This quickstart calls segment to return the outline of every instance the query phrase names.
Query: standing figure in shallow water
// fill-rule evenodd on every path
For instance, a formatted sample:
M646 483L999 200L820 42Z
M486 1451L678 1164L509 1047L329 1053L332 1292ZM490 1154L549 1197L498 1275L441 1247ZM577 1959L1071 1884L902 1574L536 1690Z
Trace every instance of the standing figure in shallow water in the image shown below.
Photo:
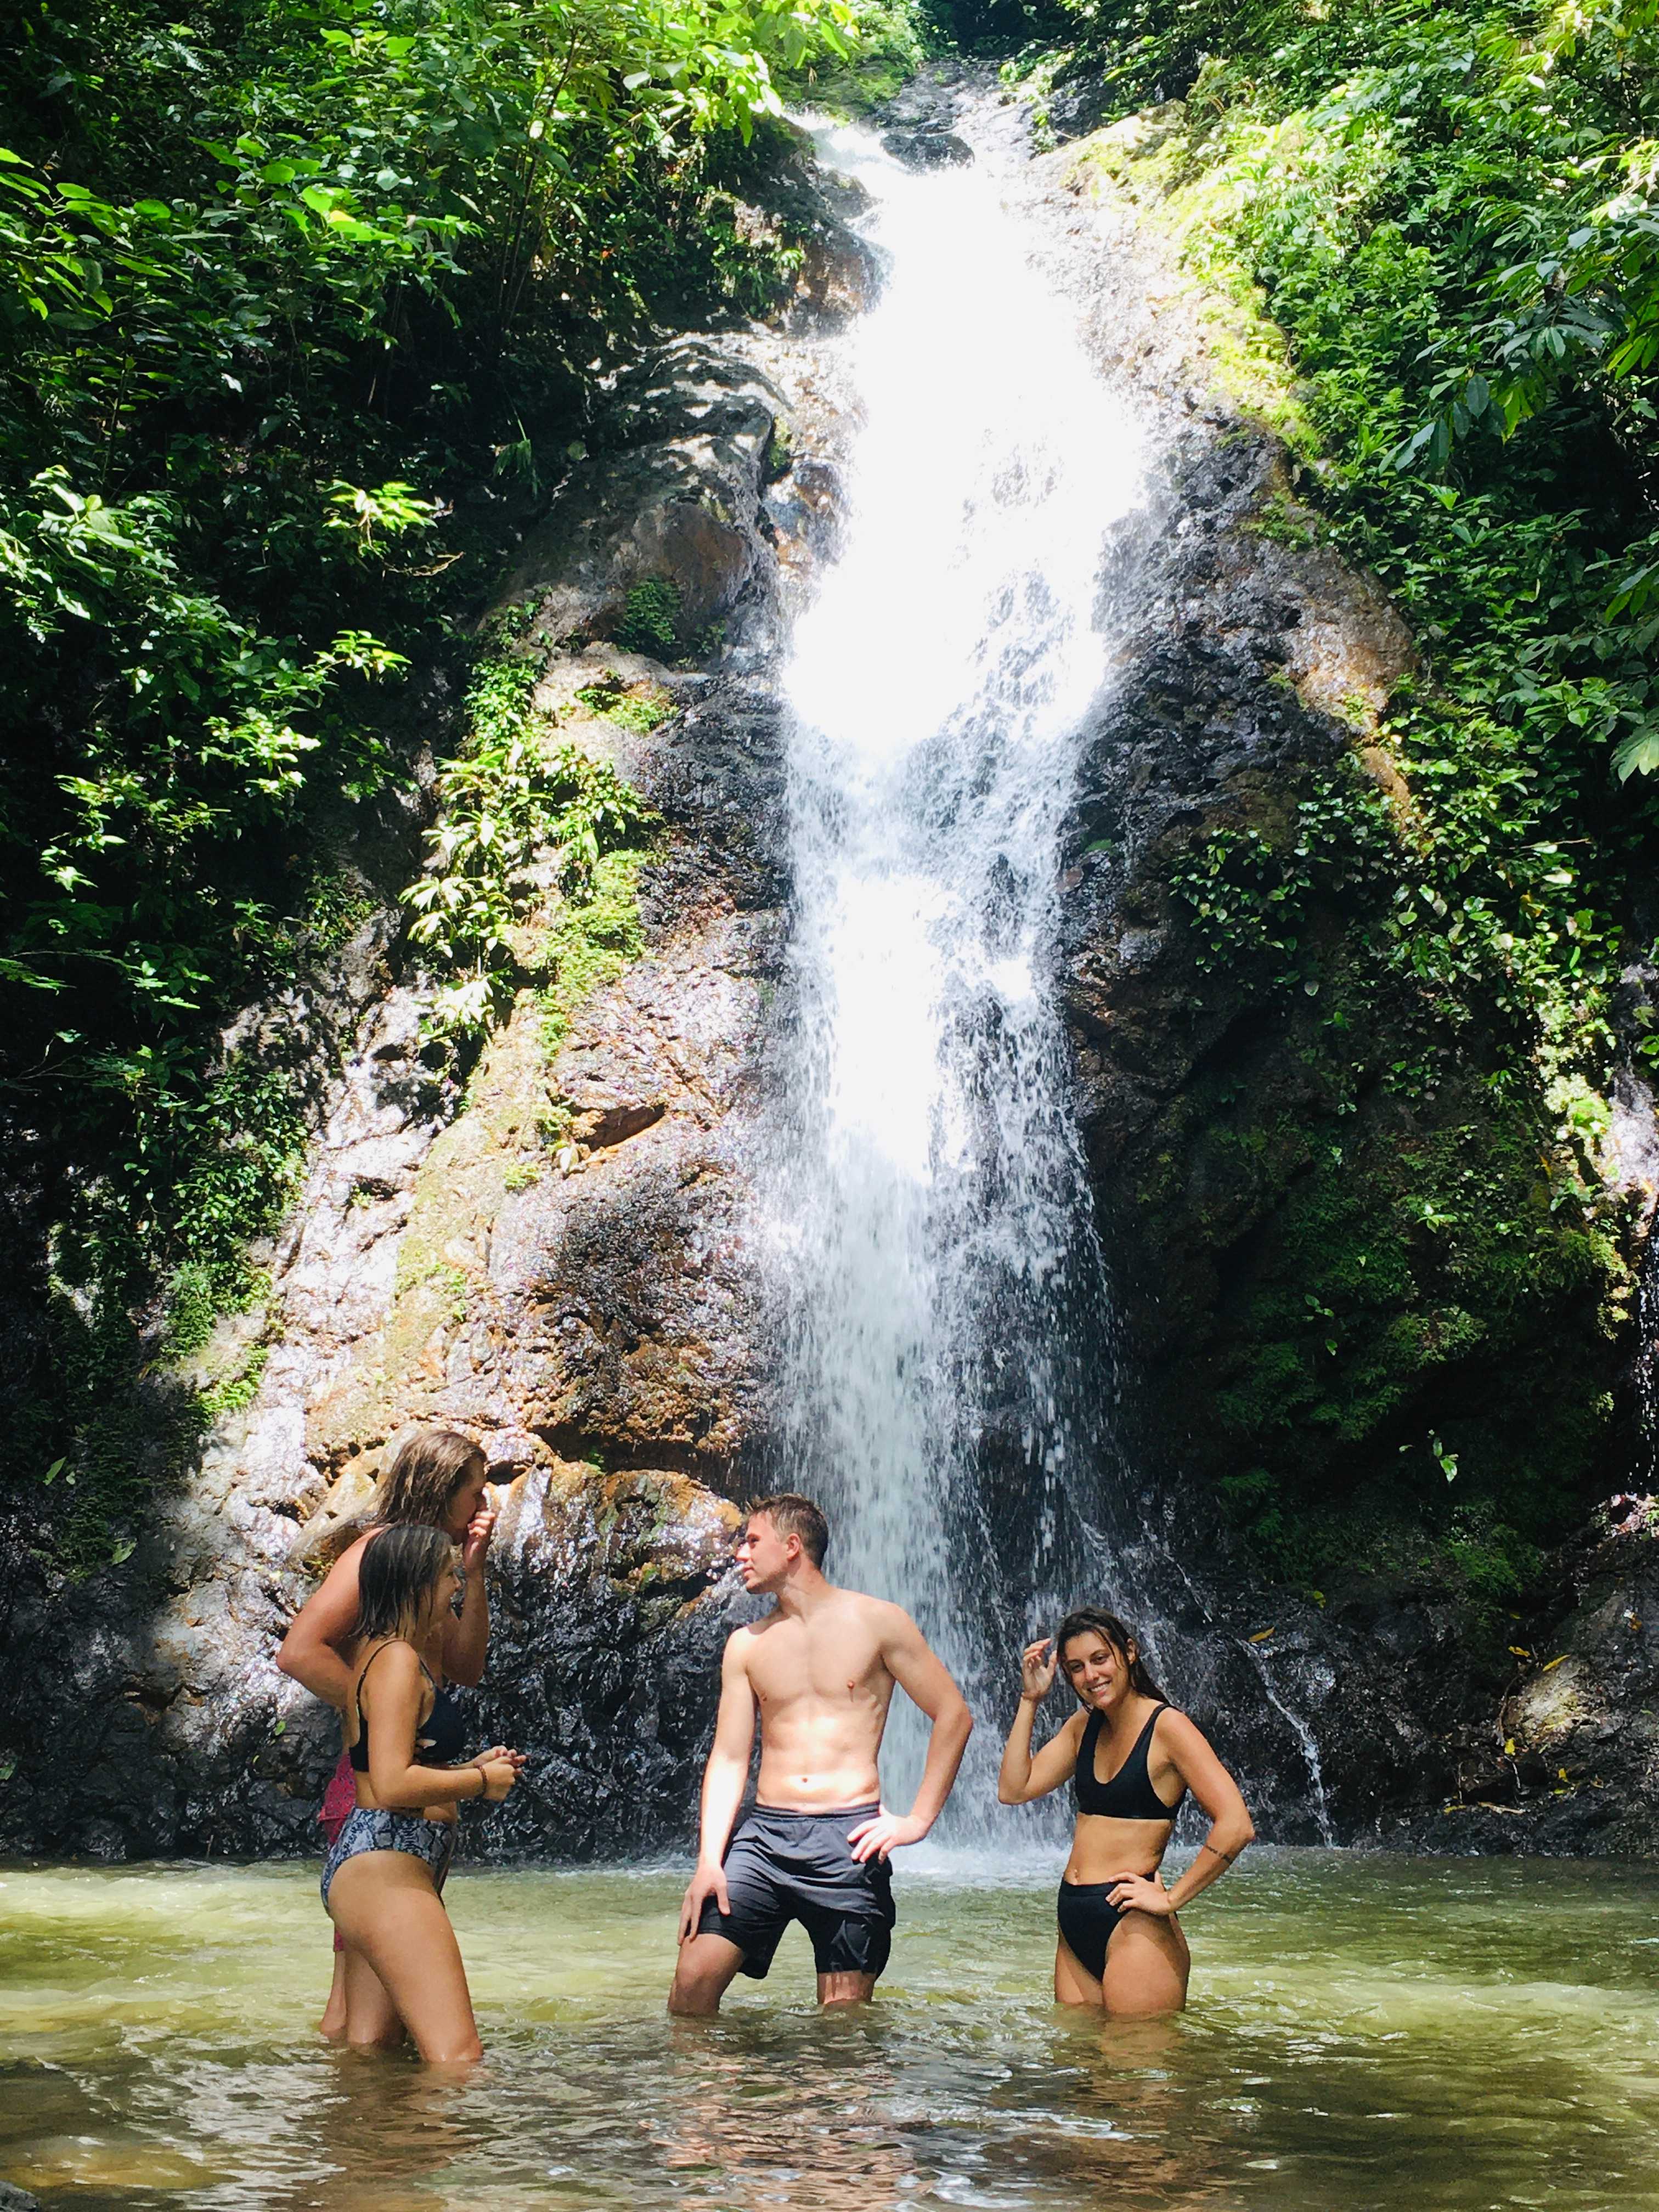
M320 1895L344 1942L345 2039L355 2046L394 2046L408 2033L428 2063L471 2063L482 2055L461 1957L442 1902L459 1802L483 1798L499 1803L516 1782L522 1755L498 1746L459 1765L466 1726L453 1699L437 1683L422 1656L463 1576L454 1546L439 1528L405 1525L384 1531L362 1556L356 1642L361 1657L344 1723L356 1799L324 1864Z
M276 1656L277 1668L344 1716L355 1681L355 1635L360 1601L359 1576L367 1548L392 1526L416 1525L436 1528L459 1547L465 1593L460 1608L441 1610L422 1658L436 1680L477 1686L484 1672L489 1626L485 1583L485 1560L496 1516L489 1502L485 1456L473 1440L453 1430L425 1426L406 1435L375 1495L369 1527L333 1564L323 1583L293 1620ZM319 1814L325 1845L331 1849L356 1802L351 1760L343 1748ZM333 2040L345 2033L344 1946L336 1933L333 1984L319 2029Z
M820 1570L829 1536L823 1514L808 1499L786 1492L756 1503L735 1553L746 1590L775 1598L772 1612L731 1636L725 1648L716 1732L703 1778L699 1860L684 1900L670 2011L712 2014L736 1972L763 1979L787 1924L799 1919L812 1941L821 2004L867 2000L887 1960L895 1917L887 1859L893 1848L921 1841L933 1827L953 1784L973 1725L964 1698L909 1615L896 1605L830 1584ZM896 1682L933 1722L923 1776L909 1814L895 1815L879 1802L878 1752ZM757 1714L762 1729L757 1804L732 1835L746 1784Z
M1255 1836L1253 1824L1237 1784L1194 1723L1169 1705L1145 1668L1133 1632L1112 1613L1088 1607L1068 1614L1054 1638L1039 1638L1022 1653L1020 1705L1004 1750L998 1793L1003 1804L1031 1802L1073 1780L1078 1814L1071 1852L1059 1887L1055 2001L1133 2017L1168 2014L1185 2005L1191 1960L1177 1910L1219 1877ZM1193 1864L1166 1890L1158 1872L1181 1802L1189 1790L1212 1823ZM1063 1672L1082 1707L1035 1756L1030 1745L1036 1711L1059 1673Z

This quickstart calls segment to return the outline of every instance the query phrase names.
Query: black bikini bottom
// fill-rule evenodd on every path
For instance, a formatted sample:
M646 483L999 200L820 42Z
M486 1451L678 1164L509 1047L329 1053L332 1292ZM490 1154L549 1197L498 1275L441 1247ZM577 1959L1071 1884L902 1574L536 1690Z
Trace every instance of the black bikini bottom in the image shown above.
M1109 1942L1122 1915L1109 1900L1114 1883L1073 1884L1062 1881L1058 1891L1057 1916L1060 1935L1079 1964L1096 1979L1103 1979Z

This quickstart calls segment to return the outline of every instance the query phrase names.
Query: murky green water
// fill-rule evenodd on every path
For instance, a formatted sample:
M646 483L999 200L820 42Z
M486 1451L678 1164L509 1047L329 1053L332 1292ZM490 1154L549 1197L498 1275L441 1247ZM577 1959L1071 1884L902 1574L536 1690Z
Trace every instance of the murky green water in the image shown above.
M461 1870L450 1893L489 2050L485 2069L465 2087L429 2081L407 2059L338 2056L310 2036L330 1963L312 1869L0 1869L0 2172L57 2206L530 2211L544 2207L807 2208L860 2212L916 2205L1206 2212L1463 2212L1514 2206L1616 2211L1659 2203L1659 1872L1599 1863L1431 1862L1260 1850L1187 1918L1195 1958L1193 2008L1177 2023L1115 2027L1056 2013L1047 1997L1052 1892L901 1871L899 1942L880 2002L863 2014L816 2014L806 1945L793 1930L767 1985L741 1984L717 2024L670 2024L662 2012L678 1878Z

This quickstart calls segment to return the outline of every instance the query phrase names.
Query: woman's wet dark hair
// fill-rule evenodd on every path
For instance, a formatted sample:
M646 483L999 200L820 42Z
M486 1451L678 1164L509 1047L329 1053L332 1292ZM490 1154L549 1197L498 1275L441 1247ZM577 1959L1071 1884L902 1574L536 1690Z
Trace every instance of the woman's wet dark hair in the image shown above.
M1079 1636L1097 1635L1111 1645L1126 1662L1131 1689L1163 1705L1170 1702L1148 1671L1139 1654L1139 1640L1133 1631L1116 1615L1098 1607L1082 1607L1068 1613L1060 1624L1054 1638L1055 1656L1063 1673L1065 1648L1069 1641ZM1129 1656L1132 1644L1137 1656Z
M359 1609L352 1633L357 1643L410 1635L418 1621L428 1592L453 1568L456 1547L441 1529L428 1525L407 1523L387 1528L364 1547L359 1569Z

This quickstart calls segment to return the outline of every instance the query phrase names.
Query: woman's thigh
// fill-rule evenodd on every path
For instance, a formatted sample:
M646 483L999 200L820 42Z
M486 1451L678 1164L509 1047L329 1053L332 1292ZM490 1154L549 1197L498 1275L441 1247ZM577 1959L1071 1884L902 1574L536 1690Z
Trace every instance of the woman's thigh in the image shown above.
M331 1910L350 1950L368 1964L424 2058L431 2063L472 2060L481 2053L463 1966L453 1931L427 1865L410 1854L376 1850L349 1860L337 1871L331 1890ZM365 2009L361 2024L349 2016L348 2039L372 2042L372 1991L362 1984Z
M1133 1911L1126 1913L1110 1936L1101 1987L1107 2012L1117 2016L1148 2016L1179 2011L1185 2006L1190 1963L1186 1941L1176 1921Z
M398 2048L404 2039L404 2024L390 1994L363 1953L348 1942L340 1955L343 1972L345 2041L356 2048Z
M1102 1983L1089 1972L1062 1938L1058 1941L1054 1969L1054 1993L1057 2004L1099 2008L1104 2002Z

